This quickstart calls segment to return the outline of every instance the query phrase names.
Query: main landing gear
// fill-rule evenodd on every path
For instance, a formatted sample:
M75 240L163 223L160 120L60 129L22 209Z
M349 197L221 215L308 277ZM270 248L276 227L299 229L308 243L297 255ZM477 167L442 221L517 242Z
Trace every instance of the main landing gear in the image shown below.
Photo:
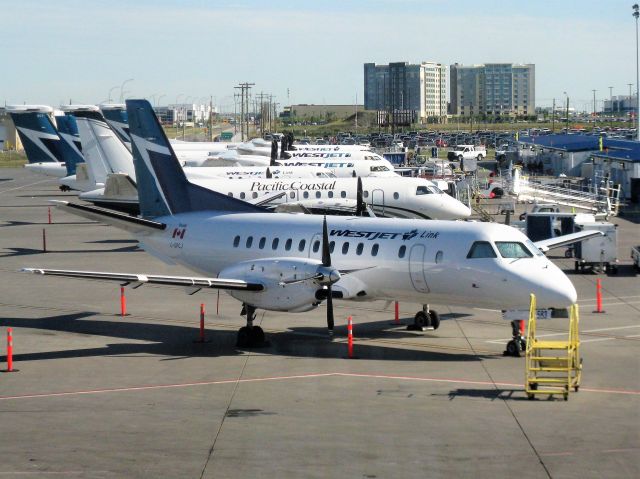
M440 324L440 319L439 315L435 310L431 310L428 305L423 305L423 309L417 312L414 318L414 323L407 326L408 330L420 331L424 331L428 329L435 330L439 328Z
M506 349L503 353L504 356L520 357L523 351L526 351L526 340L522 337L523 329L520 324L524 324L524 320L515 320L511 321L513 338L507 343Z
M265 347L269 345L268 341L266 341L264 332L260 326L254 326L253 323L255 319L256 312L256 308L250 305L244 304L240 315L246 315L246 326L239 329L237 337L237 342L236 346L242 348L254 348Z

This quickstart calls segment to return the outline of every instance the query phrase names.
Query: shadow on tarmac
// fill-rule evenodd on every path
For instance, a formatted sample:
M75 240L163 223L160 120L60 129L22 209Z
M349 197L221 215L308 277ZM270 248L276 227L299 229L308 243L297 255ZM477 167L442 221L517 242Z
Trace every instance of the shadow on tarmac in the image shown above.
M137 341L133 343L116 343L94 348L14 354L14 361L32 361L82 357L148 355L166 356L161 360L174 360L195 357L227 357L245 354L245 350L236 347L236 331L206 329L207 343L193 343L198 336L198 326L187 326L134 322L118 317L111 320L99 319L98 313L84 312L49 316L38 318L2 318L0 325L20 328L114 338ZM331 342L326 337L326 329L318 327L315 331L318 337L302 336L295 331L271 332L266 334L269 344L265 347L246 351L278 355L313 358L347 358L347 342ZM469 353L445 352L409 349L388 344L376 345L355 343L355 354L359 360L419 361L459 362L480 361L485 357ZM14 337L18 337L20 332L14 332ZM309 331L313 328L302 328Z

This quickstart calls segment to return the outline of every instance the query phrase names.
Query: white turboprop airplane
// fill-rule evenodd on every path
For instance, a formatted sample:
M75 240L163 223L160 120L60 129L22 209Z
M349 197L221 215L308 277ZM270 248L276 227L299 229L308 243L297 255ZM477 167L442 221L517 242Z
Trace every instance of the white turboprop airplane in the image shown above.
M327 300L327 323L330 331L334 328L332 297L360 301L383 300L400 300L427 304L432 302L457 306L523 310L528 308L529 295L535 293L539 308L565 309L576 302L577 293L569 278L520 232L508 226L484 223L343 217L326 217L269 213L259 207L201 187L188 181L148 101L144 100L126 100L132 134L135 165L139 179L142 219L98 208L58 201L61 208L81 216L109 223L130 232L149 253L167 262L180 264L204 276L179 276L29 268L23 271L40 274L115 281L136 286L151 284L186 286L194 292L204 288L223 289L243 303L247 322L238 334L238 346L258 345L264 341L264 331L253 324L256 308L273 311L306 312ZM416 314L415 324L439 327L439 315L427 307ZM553 241L546 240L545 248L554 248Z

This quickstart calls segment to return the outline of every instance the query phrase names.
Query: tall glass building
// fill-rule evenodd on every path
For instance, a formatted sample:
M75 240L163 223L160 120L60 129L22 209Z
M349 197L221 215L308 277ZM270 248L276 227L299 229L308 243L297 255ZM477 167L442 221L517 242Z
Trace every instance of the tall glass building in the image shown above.
M431 62L425 62L418 64L412 64L405 62L394 62L387 65L378 65L371 63L364 63L364 87L365 109L390 111L395 110L412 110L416 112L419 121L424 122L429 118L443 119L447 113L446 76L447 71L445 65Z

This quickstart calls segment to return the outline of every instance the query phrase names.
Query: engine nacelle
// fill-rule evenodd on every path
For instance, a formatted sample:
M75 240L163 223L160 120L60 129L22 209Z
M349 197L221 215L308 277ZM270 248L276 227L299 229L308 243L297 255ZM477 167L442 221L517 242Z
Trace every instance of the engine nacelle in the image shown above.
M318 259L285 258L271 259L267 258L237 263L220 272L219 277L238 279L253 283L259 283L264 285L264 290L258 292L244 291L229 291L230 295L238 300L252 305L260 309L276 311L301 312L311 310L320 303L316 297L316 291L322 288L321 277L328 277L327 270ZM340 278L337 270L330 268L333 278Z

